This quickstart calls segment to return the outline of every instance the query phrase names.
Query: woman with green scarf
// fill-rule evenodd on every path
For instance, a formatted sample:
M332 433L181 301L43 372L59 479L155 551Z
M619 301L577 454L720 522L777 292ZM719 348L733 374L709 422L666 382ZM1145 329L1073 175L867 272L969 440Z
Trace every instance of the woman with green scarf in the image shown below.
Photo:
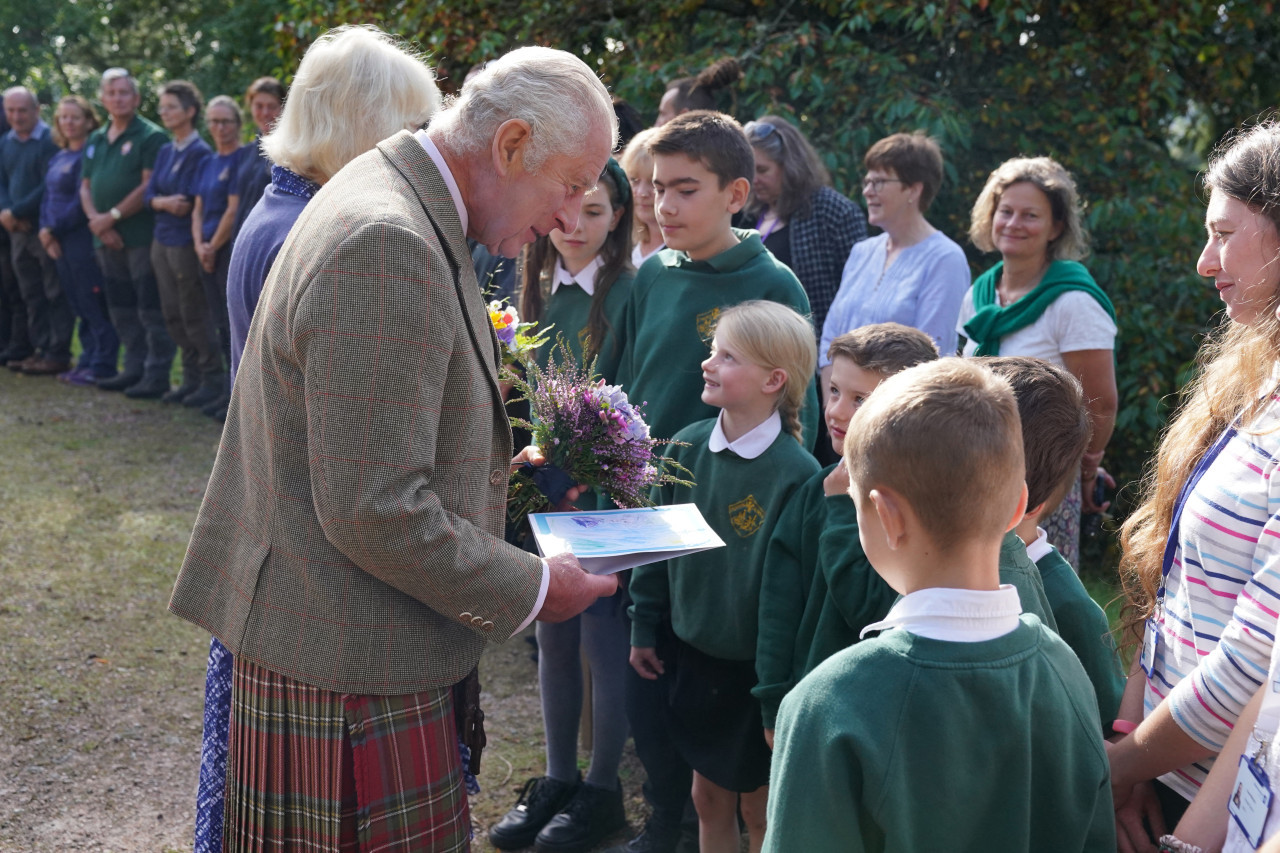
M977 278L964 300L957 327L965 356L1032 356L1063 366L1081 380L1092 423L1092 439L1081 461L1081 477L1045 525L1050 542L1078 569L1080 514L1105 511L1092 500L1098 477L1114 488L1114 482L1099 465L1113 429L1118 402L1114 366L1115 313L1111 301L1079 261L1087 252L1087 238L1082 227L1079 198L1071 176L1059 163L1047 157L1010 159L993 171L972 210L970 238L983 251L999 251L1003 259Z

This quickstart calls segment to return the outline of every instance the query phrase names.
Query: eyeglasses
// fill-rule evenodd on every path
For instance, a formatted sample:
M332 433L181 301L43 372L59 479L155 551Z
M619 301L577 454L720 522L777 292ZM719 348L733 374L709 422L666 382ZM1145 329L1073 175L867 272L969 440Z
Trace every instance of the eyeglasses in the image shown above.
M864 193L870 190L878 194L886 183L906 183L900 179L880 178L866 178L862 184L862 190Z
M206 125L236 125L240 123L234 119L206 119Z
M767 138L775 132L777 128L772 123L761 121L749 121L742 129L749 140L756 141L763 140Z

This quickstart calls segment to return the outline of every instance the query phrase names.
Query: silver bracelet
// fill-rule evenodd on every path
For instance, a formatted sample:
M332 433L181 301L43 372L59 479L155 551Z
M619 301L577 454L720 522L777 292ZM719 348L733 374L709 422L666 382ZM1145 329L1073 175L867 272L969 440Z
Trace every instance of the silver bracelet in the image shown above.
M1163 835L1159 840L1159 851L1171 853L1204 853L1201 847L1184 842L1171 834Z

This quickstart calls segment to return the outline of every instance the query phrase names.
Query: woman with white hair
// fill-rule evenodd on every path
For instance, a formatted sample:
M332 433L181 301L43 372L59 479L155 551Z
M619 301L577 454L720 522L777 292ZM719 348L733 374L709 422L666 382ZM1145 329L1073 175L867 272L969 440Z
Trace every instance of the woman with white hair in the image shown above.
M231 377L233 382L256 306L270 269L293 225L314 194L348 162L398 131L422 126L442 104L433 70L419 57L373 26L342 26L322 35L307 51L294 78L285 107L273 131L261 141L263 149L273 164L271 181L235 241L226 285L231 335ZM217 853L221 848L233 657L216 637L211 643L207 678L204 732L196 822L196 853Z

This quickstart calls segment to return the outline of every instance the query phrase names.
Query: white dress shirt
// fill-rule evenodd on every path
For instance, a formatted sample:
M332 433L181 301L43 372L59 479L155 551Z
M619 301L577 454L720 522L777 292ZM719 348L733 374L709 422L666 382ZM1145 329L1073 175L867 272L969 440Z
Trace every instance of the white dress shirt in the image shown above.
M755 459L766 451L778 437L782 430L782 425L779 413L775 409L766 420L731 443L722 429L723 410L717 417L716 422L708 441L708 448L715 453L728 449L744 459Z
M922 589L907 595L894 604L884 620L869 625L861 630L860 639L870 632L899 628L925 638L954 642L980 642L1004 636L1017 628L1022 610L1016 587L1006 584L995 590L987 591L940 588Z

